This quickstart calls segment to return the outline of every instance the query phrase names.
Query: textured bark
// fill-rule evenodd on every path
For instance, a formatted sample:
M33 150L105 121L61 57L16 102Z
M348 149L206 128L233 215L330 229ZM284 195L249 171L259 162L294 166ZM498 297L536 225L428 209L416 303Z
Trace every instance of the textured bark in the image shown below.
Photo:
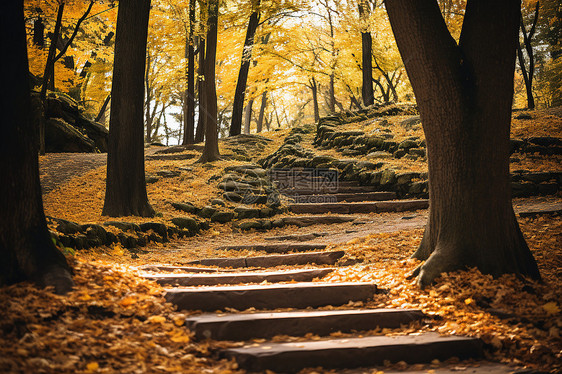
M319 112L318 91L318 85L315 79L313 77L310 81L310 87L312 91L313 100L314 116L314 120L317 124L320 118Z
M257 133L258 133L262 132L263 128L263 123L264 119L265 109L267 105L267 90L262 93L260 109L258 118L257 127Z
M239 135L241 133L242 125L242 119L246 88L251 59L255 33L259 24L259 20L260 16L257 7L259 7L260 2L258 0L256 10L251 14L247 30L239 73L237 84L236 86L231 125L229 133L229 136Z
M203 142L205 135L205 117L206 119L205 110L205 81L202 79L204 75L205 57L205 49L206 43L204 37L199 37L198 46L198 75L199 77L197 86L199 99L199 113L198 120L195 137L195 143Z
M205 115L205 145L201 156L198 162L212 162L220 159L218 143L217 105L215 74L216 53L217 43L218 11L218 0L209 0L208 9L208 17L207 46L204 69L205 85L205 91L203 96L205 104L205 112L202 114Z
M110 216L154 216L154 211L148 201L144 171L143 113L145 61L148 24L150 8L150 0L121 0L119 6L118 14L112 87L112 101L110 116L106 190L103 210L102 214Z
M0 286L26 280L30 280L41 286L54 286L56 293L67 293L73 286L69 268L64 257L53 244L47 228L43 207L40 184L36 143L33 141L35 132L31 118L26 42L23 7L23 2L16 0L2 3L0 14L0 38L3 48L10 57L1 60L0 67L4 84L11 89L2 93L1 103L3 135L0 139L0 174L3 178L0 188L0 256Z
M440 273L470 267L477 267L482 272L496 276L505 273L515 273L540 279L537 266L519 228L512 208L509 169L509 135L519 12L519 1L499 0L492 2L468 0L459 46L449 34L436 1L387 0L386 6L393 31L416 97L426 138L428 155L430 207L429 218L421 245L413 257L427 261L420 267L418 281L421 287L431 283Z
M361 34L362 40L362 93L363 103L366 107L374 104L374 96L372 70L372 37L368 27L366 30L362 30ZM360 18L366 22L369 16L369 9L367 4L362 0L359 4L359 10Z
M245 111L244 130L244 134L250 134L251 124L252 109L254 101L254 99L250 99L247 104L246 107Z
M193 144L195 141L195 124L194 120L195 108L195 65L194 42L193 38L194 36L195 12L195 0L190 0L189 11L189 34L186 43L187 73L187 88L185 92L184 105L184 128L183 145Z

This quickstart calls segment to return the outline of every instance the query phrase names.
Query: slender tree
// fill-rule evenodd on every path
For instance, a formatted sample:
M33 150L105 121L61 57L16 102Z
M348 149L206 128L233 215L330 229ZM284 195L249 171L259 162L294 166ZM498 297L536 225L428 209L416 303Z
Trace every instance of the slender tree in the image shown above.
M416 97L427 143L429 176L430 211L422 242L413 257L426 261L414 274L419 275L418 282L422 287L430 283L443 272L472 267L495 276L506 273L515 273L540 279L538 268L518 225L511 202L509 163L509 141L514 70L518 33L520 2L512 0L468 0L459 43L451 36L439 9L437 1L387 0L386 7L393 31Z
M242 122L245 94L252 53L254 42L254 37L259 24L260 14L259 12L260 0L251 0L253 11L250 17L242 54L242 59L236 87L233 108L232 119L229 134L230 136L239 135L242 129Z
M184 95L184 135L182 143L184 145L193 144L195 141L195 124L194 120L195 108L195 63L194 42L195 10L195 0L190 0L189 5L189 29L188 36L186 40L187 75L187 88Z
M207 35L206 40L207 47L205 55L204 76L205 83L204 87L205 89L199 97L204 98L205 110L203 114L205 117L205 145L201 156L198 162L211 162L220 159L218 142L217 105L215 66L216 60L217 37L218 19L218 0L209 0L208 5Z
M364 106L369 106L374 104L373 80L372 69L373 71L372 62L372 37L369 28L370 4L365 0L360 0L359 5L359 13L362 24L361 39L362 37L362 97Z
M253 98L248 101L248 102L246 106L245 114L244 127L244 134L250 134L252 113L252 109L254 101L254 99Z
M4 90L0 101L3 135L0 139L0 173L4 181L0 185L0 244L0 286L26 280L30 280L41 286L53 286L57 293L65 293L71 289L73 285L68 265L62 253L54 246L47 228L43 207L40 184L36 143L29 140L34 138L35 129L31 120L29 84L28 79L29 70L27 56L23 6L23 0L4 1L0 7L0 38L3 48L10 57L1 59L0 72L5 87L10 87L9 91Z
M538 0L535 7L534 16L530 30L527 32L522 13L520 19L520 26L523 37L523 47L518 43L517 49L519 65L522 73L526 89L527 99L527 105L528 109L535 109L535 104L532 89L535 65L534 60L534 52L532 44L532 40L535 33L539 14L540 3ZM529 67L527 69L523 52L523 48L526 50L529 61Z
M147 216L154 216L154 211L148 201L146 188L144 164L143 117L144 81L146 49L150 4L150 0L121 0L118 11L111 101L107 171L107 177L105 199L103 210L103 215L114 216L126 216L130 215Z
M263 124L265 111L267 104L267 91L264 91L262 94L260 108L258 117L257 128L257 133L258 133L262 132L263 128Z

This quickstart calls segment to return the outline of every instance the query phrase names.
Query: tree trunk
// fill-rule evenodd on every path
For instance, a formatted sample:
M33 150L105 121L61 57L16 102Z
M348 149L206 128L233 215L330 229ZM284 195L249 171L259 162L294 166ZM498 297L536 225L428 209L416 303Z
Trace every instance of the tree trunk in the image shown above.
M112 88L112 103L110 113L109 142L108 147L107 178L105 200L102 214L108 216L127 216L132 215L149 217L154 215L154 209L149 205L146 188L144 164L143 117L144 84L143 79L145 70L147 34L150 8L150 0L120 0L118 13Z
M56 51L56 41L59 36L62 23L62 17L64 10L64 2L59 5L57 13L57 18L54 31L51 40L43 77L42 87L40 94L40 98L44 106L46 97L46 92L48 88L54 91L54 59ZM39 154L44 155L45 153L45 118L42 118L39 122ZM52 82L51 86L49 88L49 82Z
M535 109L535 104L532 89L533 78L534 74L534 53L532 45L532 39L534 35L538 18L540 3L541 2L537 1L535 10L534 19L531 28L527 34L522 15L520 18L520 26L523 36L523 41L529 60L529 68L527 72L522 49L519 43L517 47L519 63L523 76L526 89L527 99L527 105L528 109Z
M362 94L364 107L367 107L374 104L374 95L372 77L372 37L367 24L366 30L361 32L362 42ZM363 22L368 23L369 13L368 5L362 0L359 4L359 14Z
M151 97L151 90L149 78L149 75L151 63L150 53L151 52L147 51L146 56L146 66L144 70L144 89L146 94L146 98L144 102L145 114L145 119L144 119L146 130L145 142L149 143L153 140L151 139L152 127L152 119L150 111L152 98Z
M511 203L509 164L509 135L519 12L519 1L499 0L491 2L468 0L459 46L449 34L436 1L388 0L386 5L391 25L417 100L427 142L430 204L429 218L421 244L413 257L426 261L417 271L420 287L429 284L441 273L474 266L484 273L496 276L506 273L516 273L535 278L541 278L537 266L519 228Z
M313 98L314 118L315 123L318 123L320 118L319 113L318 91L318 86L316 81L313 77L310 81L310 85L312 92Z
M205 104L205 146L199 161L204 163L219 160L220 156L218 144L217 109L217 101L215 77L216 50L217 46L218 10L218 0L209 0L208 7L208 17L207 46L204 69L205 85L204 99Z
M247 104L246 106L245 115L245 120L244 133L246 134L250 134L251 124L252 107L253 105L254 99L250 99Z
M0 40L4 50L11 57L2 59L0 63L0 72L3 76L3 83L9 88L9 93L4 92L0 101L4 133L0 140L0 170L4 183L0 183L0 255L0 285L4 285L27 280L33 281L40 286L53 286L56 292L61 294L69 291L73 286L69 267L62 253L53 245L47 226L42 201L36 144L33 140L35 136L35 129L31 120L31 112L28 76L29 72L26 47L23 0L4 1L0 15Z
M111 97L111 92L106 98L98 114L95 119L95 122L100 122L101 119L105 117L105 113ZM105 120L104 123L105 125Z
M194 34L195 14L195 0L190 0L189 7L189 35L186 42L187 72L187 90L185 91L184 108L184 135L182 144L184 145L193 144L195 140L194 137L195 125L194 121L195 101L195 66L194 43L193 38Z
M263 125L265 110L267 103L267 91L264 91L262 94L260 109L258 118L257 127L257 133L261 133L263 129Z
M42 48L44 47L44 32L45 26L41 17L42 16L38 16L38 19L34 21L33 34L33 43L39 47Z
M258 26L260 17L258 9L260 2L258 0L254 12L251 14L246 35L239 74L235 92L231 125L229 132L229 136L239 135L241 133L242 117L248 75L251 59L255 33Z
M335 78L334 73L331 73L330 76L328 94L328 101L329 109L332 114L336 112L336 108L335 87Z
M205 112L205 82L203 78L204 74L205 58L205 47L206 43L204 38L200 35L198 46L199 53L198 64L198 77L199 75L198 84L199 108L199 112L198 121L195 138L195 142L199 143L203 141L205 136L205 121L206 117Z

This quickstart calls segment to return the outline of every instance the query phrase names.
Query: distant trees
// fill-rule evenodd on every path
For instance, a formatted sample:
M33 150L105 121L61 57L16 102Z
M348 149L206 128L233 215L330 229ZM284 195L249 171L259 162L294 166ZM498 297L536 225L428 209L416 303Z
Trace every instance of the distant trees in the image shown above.
M509 167L509 140L513 91L513 81L521 3L510 0L482 1L468 0L458 45L448 30L436 1L387 0L386 6L394 34L416 97L427 142L430 204L429 218L421 244L413 257L426 261L416 272L420 286L429 284L442 273L468 267L476 267L482 272L496 276L506 273L515 273L534 278L540 278L538 267L523 237L512 208Z
M520 18L520 28L523 39L523 45L518 43L517 48L517 55L519 64L526 88L527 104L528 109L535 109L535 102L532 88L535 69L535 57L532 43L534 37L539 16L540 3L538 0L535 6L534 13L532 17L530 29L527 31L522 12ZM526 51L528 62L528 67L527 67L524 56L523 49Z
M150 0L120 0L117 23L111 102L106 189L104 205L102 215L119 216L135 215L148 217L154 215L154 209L149 205L146 189L144 163L144 142L143 138L144 130L143 112L145 64L148 23L150 8Z
M41 286L53 286L56 293L67 293L73 286L70 269L63 255L55 246L48 231L43 208L40 184L36 143L29 139L34 139L36 130L31 120L30 96L28 79L29 74L22 0L4 1L0 6L0 40L4 50L10 57L1 59L0 68L3 83L10 90L4 90L0 101L3 135L0 139L0 173L3 179L0 185L0 245L0 286L26 280L32 281Z

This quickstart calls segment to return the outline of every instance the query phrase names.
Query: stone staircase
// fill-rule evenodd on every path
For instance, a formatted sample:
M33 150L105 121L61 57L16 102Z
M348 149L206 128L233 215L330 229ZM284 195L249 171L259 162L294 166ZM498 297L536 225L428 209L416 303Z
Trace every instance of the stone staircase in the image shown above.
M252 257L207 259L193 262L192 266L179 267L166 265L152 265L143 267L146 277L166 287L166 300L176 305L181 310L197 310L203 313L186 318L186 327L192 331L196 339L238 342L229 348L221 348L214 352L217 357L236 360L240 368L253 372L264 372L268 370L293 373L309 367L342 368L374 367L389 362L428 363L453 357L463 359L483 357L482 344L479 339L457 336L443 336L433 333L387 336L365 334L369 330L388 328L397 329L415 322L424 323L431 319L418 310L353 308L353 303L366 302L378 293L385 292L375 284L367 282L323 282L318 280L334 270L334 264L344 255L344 251L322 251L323 247L295 242L275 243L219 248L225 250L259 249L265 255ZM282 265L307 265L307 267L288 270L268 269ZM335 338L329 334L338 332L352 335L345 338ZM279 335L293 337L284 340ZM257 344L254 339L266 340ZM200 265L219 266L213 268Z

